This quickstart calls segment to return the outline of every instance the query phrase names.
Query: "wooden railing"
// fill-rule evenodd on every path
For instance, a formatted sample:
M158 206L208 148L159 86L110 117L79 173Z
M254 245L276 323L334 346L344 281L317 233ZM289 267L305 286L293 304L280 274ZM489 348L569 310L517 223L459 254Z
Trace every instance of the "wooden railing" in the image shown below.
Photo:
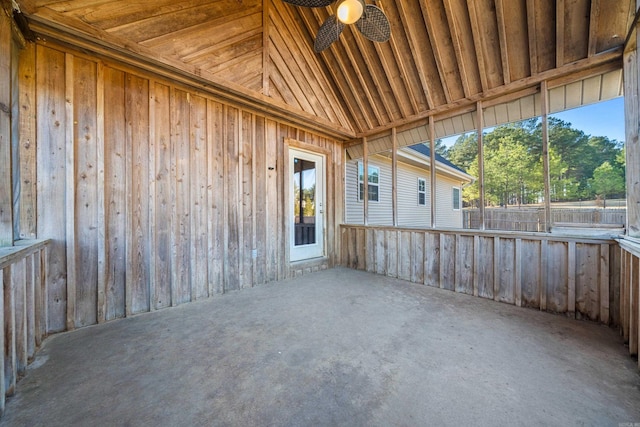
M3 290L0 294L1 323L0 334L0 367L0 414L4 412L6 396L13 395L17 379L24 375L27 365L33 358L47 332L47 312L46 253L49 241L43 240L19 241L16 246L0 248L0 284Z
M636 239L625 238L618 241L622 250L621 257L620 290L619 294L620 304L620 320L621 332L629 347L629 351L632 356L638 356L640 336L640 240Z
M544 208L519 208L511 207L506 209L502 208L486 208L484 221L486 229L510 231L529 231L538 232L546 230L548 226L559 223L569 223L580 224L585 227L612 226L624 228L626 220L626 208L576 208L572 209L566 208L551 208L551 224L546 224ZM480 229L481 220L479 209L463 209L463 227L469 229Z
M621 250L616 241L609 239L558 236L546 233L484 232L473 230L429 230L402 228L343 225L342 230L342 264L349 267L516 305L588 319L619 326L620 316L619 284L620 280Z

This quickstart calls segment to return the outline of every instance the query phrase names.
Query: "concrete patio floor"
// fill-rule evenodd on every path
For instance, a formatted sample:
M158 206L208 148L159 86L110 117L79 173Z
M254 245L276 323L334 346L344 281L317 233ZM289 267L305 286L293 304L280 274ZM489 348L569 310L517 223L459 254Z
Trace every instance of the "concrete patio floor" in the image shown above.
M347 425L351 426L480 425L615 425L640 422L640 374L615 330L593 323L574 320L352 270L339 268L236 292L216 298L53 336L48 339L8 404L0 425L43 425L176 426L191 425L292 426Z

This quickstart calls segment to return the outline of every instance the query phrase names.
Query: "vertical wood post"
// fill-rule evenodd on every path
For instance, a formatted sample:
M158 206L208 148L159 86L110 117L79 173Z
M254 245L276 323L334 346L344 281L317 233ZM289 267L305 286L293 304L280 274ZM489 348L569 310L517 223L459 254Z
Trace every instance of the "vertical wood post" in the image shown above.
M429 116L429 123L428 121L429 132L428 132L430 144L430 184L431 224L431 228L436 228L437 224L436 217L436 170L435 147L435 122L433 116Z
M392 130L392 195L392 208L393 224L396 228L398 225L398 217L397 194L397 152L398 148L397 143L397 132L395 126Z
M476 109L477 117L477 133L478 155L478 176L479 204L480 223L479 226L480 230L485 230L485 200L484 169L484 160L483 137L484 120L482 102L478 100Z
M634 237L640 237L640 166L640 120L640 58L637 53L638 34L637 30L638 24L634 22L631 36L625 49L623 57L625 128L625 146L627 167L626 172L627 212L627 235Z
M542 112L541 116L542 120L542 145L543 167L544 193L544 203L545 219L544 232L549 232L551 225L550 191L549 153L548 119L548 95L547 82L543 81L540 88L541 96L541 106Z
M368 225L368 145L367 138L363 136L363 199L363 221L364 225Z
M66 327L69 331L75 329L76 312L76 268L75 201L75 191L67 191L65 209L66 224L65 228L66 232L67 300ZM65 127L66 131L65 148L66 157L65 170L66 188L71 189L75 188L75 130L76 126L75 122L74 101L74 56L69 53L65 53Z
M4 76L0 80L0 188L4 189L0 193L0 246L8 246L13 245L13 187L12 183L11 118L11 103L12 83L11 79L12 71L12 33L10 19L5 13L4 7L0 7L0 76Z

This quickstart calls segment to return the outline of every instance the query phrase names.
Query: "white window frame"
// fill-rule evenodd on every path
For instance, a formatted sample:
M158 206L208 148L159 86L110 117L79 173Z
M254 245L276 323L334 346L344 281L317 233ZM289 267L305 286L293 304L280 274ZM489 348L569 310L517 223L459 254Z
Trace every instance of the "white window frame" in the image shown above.
M461 208L461 189L458 187L452 187L452 207L454 211L459 211ZM456 190L458 195L457 200L458 208L454 207L456 206L456 199L455 194L456 196Z
M420 206L427 206L426 180L427 179L418 177L417 180L417 205ZM420 195L423 195L423 203L420 203ZM422 184L422 191L421 188L421 182Z
M368 187L374 186L377 187L377 199L368 199L369 202L380 202L380 169L378 166L368 165L368 172L367 176L368 182ZM361 184L364 188L364 181L360 179L361 175L360 171L362 167L363 173L363 162L357 162L357 186L358 201L362 203L363 199L360 189ZM370 179L372 175L372 170L377 172L378 182L373 184Z

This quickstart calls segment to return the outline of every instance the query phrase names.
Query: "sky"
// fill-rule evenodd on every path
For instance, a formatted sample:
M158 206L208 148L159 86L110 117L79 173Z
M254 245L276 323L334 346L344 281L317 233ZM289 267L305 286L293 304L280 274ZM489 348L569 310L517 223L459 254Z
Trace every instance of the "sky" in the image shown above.
M592 136L605 136L612 140L625 141L624 118L624 102L622 97L611 100L573 109L549 115L570 123L573 128L583 131L586 134ZM445 145L450 146L456 142L457 136L442 139Z

